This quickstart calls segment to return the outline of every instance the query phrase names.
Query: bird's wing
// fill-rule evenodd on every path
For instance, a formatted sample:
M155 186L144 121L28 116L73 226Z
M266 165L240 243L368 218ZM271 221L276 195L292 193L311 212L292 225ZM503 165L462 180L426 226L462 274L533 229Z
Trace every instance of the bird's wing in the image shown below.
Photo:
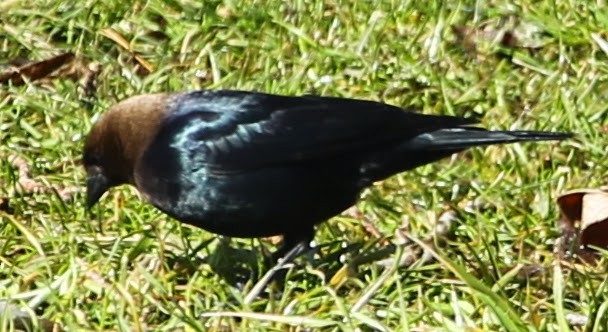
M356 153L387 144L400 142L425 132L471 124L472 120L446 116L431 116L405 111L397 107L370 101L310 96L291 97L240 91L206 91L202 90L179 95L170 103L170 114L158 137L175 148L189 153L189 158L210 168L226 171L246 169L276 164L316 160L334 156Z

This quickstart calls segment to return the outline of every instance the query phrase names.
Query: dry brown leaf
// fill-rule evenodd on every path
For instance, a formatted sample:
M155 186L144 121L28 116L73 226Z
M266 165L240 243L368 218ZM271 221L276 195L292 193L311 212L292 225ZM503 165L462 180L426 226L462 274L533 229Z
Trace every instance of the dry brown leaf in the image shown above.
M457 40L466 50L475 52L487 45L497 45L509 48L516 48L535 49L541 47L546 43L539 38L540 32L540 28L529 22L522 21L517 17L512 15L508 15L500 18L501 19L483 22L475 26L459 25L455 25L451 27L455 35Z
M67 65L63 66L59 70L40 81L43 83L48 83L53 80L61 78L62 79L68 79L74 81L78 81L82 90L85 95L90 96L94 95L97 90L96 88L97 84L97 78L101 71L101 65L96 62L88 62L81 58L77 57Z
M100 31L100 34L108 38L116 43L121 47L130 52L139 65L144 68L146 72L139 74L145 74L153 72L155 70L153 66L146 60L135 52L132 48L129 42L120 34L116 31L110 28L107 28Z
M566 193L560 196L557 201L561 211L561 216L559 224L562 235L557 250L563 257L576 255L588 262L594 262L598 253L592 247L608 249L608 191L597 189L578 189Z
M21 57L13 59L3 65L7 69L0 73L0 84L6 84L10 82L14 85L23 85L26 81L35 82L42 85L51 85L54 80L61 79L65 79L79 82L82 89L85 95L90 96L96 92L96 80L101 70L101 66L95 62L88 62L79 57L75 57L72 53L67 53L42 61L35 62Z
M9 203L9 198L7 197L0 197L0 211L5 212L9 214L13 214L13 210Z
M0 74L0 84L8 84L9 82L16 86L24 85L26 81L35 81L46 77L74 59L74 53L68 52L52 57L48 59L36 62L29 62L16 67L11 67Z
M30 176L30 167L27 160L17 155L12 154L7 157L8 163L17 170L16 190L23 194L27 194L50 193L54 192L64 201L70 200L76 192L80 191L80 187L66 187L50 186ZM10 207L8 204L8 197L6 201L7 212L10 212ZM3 206L2 199L0 199L0 207Z
M131 52L133 51L128 41L120 34L114 30L110 28L107 28L100 31L100 34L110 39L116 43L121 47Z

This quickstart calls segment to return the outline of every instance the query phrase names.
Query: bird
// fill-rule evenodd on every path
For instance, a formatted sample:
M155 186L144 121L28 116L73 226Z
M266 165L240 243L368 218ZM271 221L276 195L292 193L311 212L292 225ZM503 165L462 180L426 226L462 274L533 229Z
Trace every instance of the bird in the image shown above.
M86 206L90 210L110 188L124 184L135 186L146 201L174 219L213 233L230 237L253 238L283 235L283 245L272 255L278 258L297 255L308 248L314 237L316 226L354 205L365 188L389 177L444 158L472 147L517 142L562 140L572 137L571 133L540 131L490 131L477 126L475 119L443 115L430 115L376 101L313 95L290 96L251 91L229 90L195 90L191 91L136 95L120 102L101 115L93 125L84 143L83 162L87 174L86 187L87 191Z

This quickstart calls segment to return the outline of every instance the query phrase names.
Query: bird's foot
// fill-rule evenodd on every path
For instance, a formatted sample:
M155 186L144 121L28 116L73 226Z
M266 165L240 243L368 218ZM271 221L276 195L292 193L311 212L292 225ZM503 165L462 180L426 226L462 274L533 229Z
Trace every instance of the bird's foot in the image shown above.
M284 279L285 275L283 270L288 267L293 260L310 249L309 241L302 241L288 247L288 243L282 246L282 247L270 256L274 264L258 282L256 283L245 297L244 302L245 304L249 304L258 297L265 288L271 281L279 279Z

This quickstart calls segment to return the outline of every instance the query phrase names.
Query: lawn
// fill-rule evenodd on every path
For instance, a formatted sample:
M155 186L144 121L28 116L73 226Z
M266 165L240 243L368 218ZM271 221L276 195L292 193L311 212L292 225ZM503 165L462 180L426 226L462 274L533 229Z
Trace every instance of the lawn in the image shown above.
M0 3L0 78L16 66L59 57L65 64L43 62L52 72L20 79L0 79L0 302L27 316L37 316L60 325L66 331L468 331L607 331L608 322L608 281L604 257L592 265L555 253L560 234L557 195L574 188L604 185L608 104L608 11L605 1L528 0L504 1L374 1L306 0L284 1L227 0L74 1L6 0ZM96 119L114 103L135 94L204 88L254 90L288 95L315 94L377 100L427 113L475 117L486 128L544 130L574 132L576 138L562 143L527 143L474 149L380 182L364 192L358 205L317 228L317 253L300 257L281 282L275 282L251 302L246 296L265 269L263 255L276 249L277 239L248 240L223 238L179 223L145 203L131 187L119 187L105 195L92 218L84 209L84 171L80 164L83 139ZM0 315L1 331L14 326L6 311Z

